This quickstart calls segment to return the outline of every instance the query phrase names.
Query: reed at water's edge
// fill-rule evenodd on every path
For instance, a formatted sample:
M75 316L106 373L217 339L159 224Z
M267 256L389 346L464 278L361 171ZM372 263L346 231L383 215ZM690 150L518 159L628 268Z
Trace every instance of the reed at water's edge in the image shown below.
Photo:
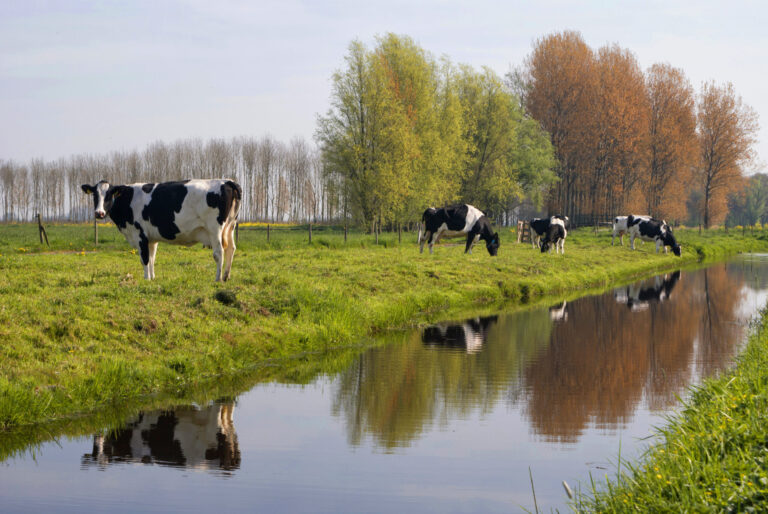
M209 397L237 392L231 387L220 388L265 362L278 371L296 366L291 357L354 347L374 333L444 319L480 309L508 309L535 302L571 298L588 290L744 251L768 251L768 234L677 231L684 257L655 254L653 244L642 245L634 253L625 246L611 246L609 232L570 231L565 255L543 254L525 244L513 244L514 233L504 231L498 257L490 257L480 243L471 255L463 254L463 244L436 247L434 255L419 254L412 232L398 241L398 234L383 234L377 246L373 236L352 233L345 244L343 234L318 233L310 246L302 232L273 233L269 243L262 232L242 230L230 283L214 284L214 266L210 250L159 245L155 282L143 281L139 259L113 227L101 227L98 247L91 242L92 226L50 226L51 250L37 244L37 225L0 225L0 390L0 427L7 428L60 421L120 405L150 403L169 396L186 397L189 391L204 391Z
M768 309L766 309L735 366L732 370L718 377L709 379L695 389L675 415L671 416L665 426L657 429L656 442L638 463L621 462L617 472L594 482L593 490L580 496L573 505L579 510L606 512L763 512L768 501L768 424L765 419L768 407Z

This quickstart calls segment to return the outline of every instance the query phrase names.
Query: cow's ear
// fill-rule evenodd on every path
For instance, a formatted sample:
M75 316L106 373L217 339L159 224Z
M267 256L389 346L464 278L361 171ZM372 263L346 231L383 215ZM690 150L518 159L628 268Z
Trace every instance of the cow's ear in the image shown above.
M94 188L91 186L87 184L83 184L82 183L81 188L86 194L91 194L94 192Z
M113 200L120 196L121 192L121 190L120 186L113 186L108 189L108 190L106 194L106 198L112 198Z

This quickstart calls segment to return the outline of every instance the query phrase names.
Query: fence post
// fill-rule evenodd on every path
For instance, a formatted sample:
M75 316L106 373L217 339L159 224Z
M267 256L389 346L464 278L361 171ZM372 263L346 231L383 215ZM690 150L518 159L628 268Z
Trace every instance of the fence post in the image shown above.
M238 243L239 243L239 222L236 222L235 229L235 242Z
M98 244L98 228L97 221L94 217L94 241L97 246Z
M398 243L401 244L401 225L402 224L398 223Z
M267 241L269 244L270 240L270 226L271 225L267 224Z
M374 222L375 242L377 246L379 243L379 226L375 220Z
M310 221L309 226L309 242L311 245L312 241L312 224Z
M345 221L344 228L344 242L346 243L347 241L348 227L346 222Z
M43 237L45 237L45 242L48 247L50 247L48 239L47 234L41 220L41 215L42 214L38 213L37 218L39 229L40 244L44 243L43 242Z

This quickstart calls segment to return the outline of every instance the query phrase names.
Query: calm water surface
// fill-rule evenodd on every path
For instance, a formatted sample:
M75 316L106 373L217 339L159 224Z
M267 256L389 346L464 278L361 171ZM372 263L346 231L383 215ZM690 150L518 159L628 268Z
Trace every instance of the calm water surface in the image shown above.
M653 425L660 425L688 386L729 366L743 345L748 323L765 304L768 293L768 256L752 255L697 271L673 273L594 296L535 310L442 324L412 333L390 335L391 343L363 353L343 372L318 376L308 385L262 383L232 401L203 406L184 406L171 411L137 413L119 430L51 441L0 463L0 512L162 511L189 512L212 510L263 512L478 512L534 510L528 468L533 475L539 508L567 510L563 479L574 488L588 483L590 473L598 479L615 472L616 455L631 458L640 454Z

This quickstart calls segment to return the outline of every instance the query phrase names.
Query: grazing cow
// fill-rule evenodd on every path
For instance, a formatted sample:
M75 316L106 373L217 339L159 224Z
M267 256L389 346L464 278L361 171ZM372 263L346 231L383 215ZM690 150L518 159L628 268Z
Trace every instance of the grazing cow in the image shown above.
M565 221L558 217L550 217L550 223L541 245L541 253L551 251L551 247L554 246L557 254L558 248L563 255L564 253L564 242L567 235L567 231L565 227Z
M437 209L433 208L426 209L422 217L424 225L424 233L419 235L420 253L422 253L425 242L429 243L429 252L433 254L433 245L438 242L441 237L460 237L466 234L467 238L465 253L470 253L474 244L481 239L485 241L487 250L492 257L496 255L500 244L498 233L493 232L490 221L484 213L472 205L464 204Z
M132 247L139 251L144 270L144 279L155 279L154 267L157 244L161 241L188 246L198 243L211 246L216 264L216 281L226 281L230 274L235 247L233 234L242 198L242 191L238 183L225 179L189 180L174 182L121 185L113 186L103 180L92 186L87 184L81 186L83 191L94 196L94 217L102 220L108 215Z
M631 311L635 312L647 310L652 303L660 303L669 299L673 290L681 275L681 271L677 271L668 275L654 277L652 285L647 283L634 284L620 288L614 289L614 297L617 303L621 303L626 304Z
M676 256L681 256L681 246L678 245L670 227L664 220L648 219L641 217L634 218L631 214L627 221L631 242L631 249L635 249L634 243L636 238L647 241L654 241L656 245L656 252L658 253L660 248L663 247L666 254L667 252L667 246L670 246Z
M614 220L613 224L612 245L613 246L615 241L615 237L620 236L620 243L623 247L623 235L628 233L628 220L629 216L617 216ZM651 219L651 216L641 215L631 215L635 219Z
M459 324L443 323L425 328L422 334L422 342L428 347L440 348L463 351L470 354L479 352L485 342L489 328L497 322L497 315L488 317L471 319Z
M568 216L555 215L548 218L536 218L532 219L528 222L531 230L531 240L532 248L536 248L541 246L541 239L547 232L552 221L553 220L558 219L562 221L564 227L567 227L569 220Z
M122 463L134 463L155 464L205 470L210 469L237 470L240 466L241 456L232 416L234 403L212 405L201 409L196 407L179 408L174 411L158 411L141 413L123 427L103 435L94 435L92 453L83 455L82 462L83 467L94 465L102 469L111 464Z

